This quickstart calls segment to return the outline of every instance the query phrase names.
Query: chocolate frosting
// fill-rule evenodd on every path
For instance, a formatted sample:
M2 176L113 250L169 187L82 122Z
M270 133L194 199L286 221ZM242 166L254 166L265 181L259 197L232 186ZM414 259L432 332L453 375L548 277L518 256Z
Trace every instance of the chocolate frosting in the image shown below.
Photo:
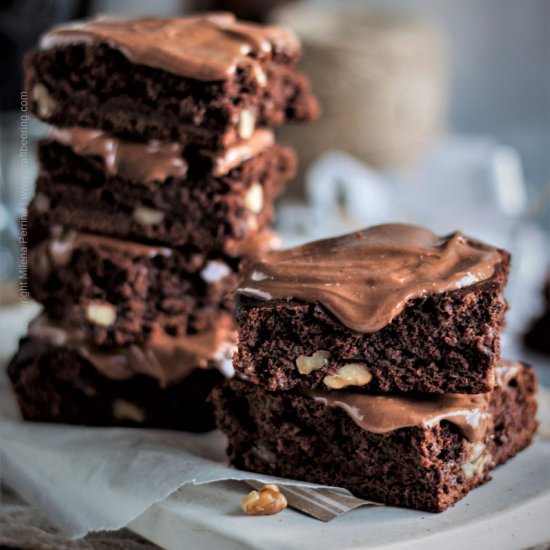
M72 43L105 43L118 50L133 63L158 68L177 75L204 81L222 81L235 73L237 67L246 64L259 67L257 58L270 56L275 52L282 52L290 58L296 58L300 52L299 42L291 31L277 26L264 26L237 21L233 15L228 13L211 13L185 18L147 18L128 20L103 17L56 26L43 36L40 45L44 49Z
M147 346L132 345L125 347L119 347L106 350L95 347L86 337L82 329L67 326L51 321L44 315L40 315L29 324L29 336L48 342L57 347L61 346L76 350L90 362L103 376L117 380L127 379L140 374L156 378L161 386L165 387L184 378L196 368L216 367L227 375L231 374L231 357L235 347L236 336L230 316L221 319L215 330L183 337L172 337L158 331L152 334Z
M102 159L106 173L111 176L117 175L129 180L148 183L155 181L161 182L170 177L182 177L186 174L188 166L182 155L182 147L176 143L163 143L156 141L145 143L131 142L119 139L102 131L79 128L52 128L50 136L56 141L71 148L76 154L83 156L96 156Z
M118 176L136 182L150 183L163 182L170 177L183 177L187 174L188 164L184 157L185 152L183 146L177 143L164 143L157 141L142 143L127 141L99 130L80 128L55 128L51 129L50 138L71 148L77 155L101 157L106 173L111 176ZM274 144L273 134L270 130L259 129L249 139L241 141L227 148L217 151L200 151L212 164L211 174L216 177L222 176L245 161L264 151Z
M462 288L490 278L501 259L501 254L498 249L470 239L459 232L440 237L421 227L401 224L387 224L375 226L339 237L318 241L287 250L273 252L256 261L244 265L238 294L261 300L297 299L312 303L319 302L330 311L348 328L363 333L375 332L389 324L406 306L410 300L428 295Z
M492 420L489 408L491 393L473 395L459 394L452 394L415 397L370 395L339 391L323 392L314 391L310 393L314 399L329 407L337 407L345 411L360 428L373 433L382 434L403 428L416 426L426 428L432 427L444 420L456 425L468 440L475 442L482 441ZM507 384L522 368L522 364L505 362L496 368L497 372L496 379L501 386Z

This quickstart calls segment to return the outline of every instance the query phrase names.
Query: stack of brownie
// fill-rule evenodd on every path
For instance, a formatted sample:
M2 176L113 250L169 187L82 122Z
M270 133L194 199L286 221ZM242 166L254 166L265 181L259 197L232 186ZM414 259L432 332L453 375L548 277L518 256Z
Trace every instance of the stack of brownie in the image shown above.
M39 145L40 171L35 195L29 208L29 275L32 296L44 306L44 311L31 325L8 369L24 417L31 420L102 425L136 425L202 431L213 427L213 415L205 397L230 367L235 338L232 295L240 261L268 249L274 236L269 230L274 200L295 170L294 152L274 143L271 128L287 121L308 121L316 116L317 106L305 78L295 68L301 50L295 36L285 29L239 22L229 14L219 13L187 18L120 20L102 18L55 27L43 37L39 48L25 57L26 82L31 110L38 118L53 125L51 135Z
M357 496L384 503L430 511L443 511L489 478L489 471L529 445L536 429L535 375L531 368L521 363L504 361L500 356L500 335L507 307L503 295L510 259L507 253L457 233L442 237L415 226L389 224L283 251L274 251L244 266L238 296L239 343L234 362L236 376L213 391L218 425L229 438L228 454L232 463L242 469L348 488Z

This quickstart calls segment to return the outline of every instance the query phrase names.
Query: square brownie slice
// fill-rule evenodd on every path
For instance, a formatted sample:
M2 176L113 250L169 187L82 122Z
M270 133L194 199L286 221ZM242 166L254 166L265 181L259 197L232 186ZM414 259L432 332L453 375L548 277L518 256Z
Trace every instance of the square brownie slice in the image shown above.
M144 143L126 141L97 130L72 129L54 129L50 138L39 144L40 172L36 187L37 193L30 206L31 215L40 215L44 226L63 225L79 230L175 247L194 246L204 252L237 253L241 245L268 226L273 216L273 202L295 171L295 155L290 149L274 144L272 133L267 130L258 130L251 139L215 153L176 144Z
M220 323L233 319L234 297L232 291L237 282L236 260L219 256L211 256L160 246L147 245L63 228L58 226L43 231L42 239L36 241L33 236L42 232L31 221L28 257L29 267L29 285L31 296L42 305L53 319L69 321L82 329L95 344L106 347L131 344L146 345L153 336L166 334L175 337L183 337L216 329Z
M363 392L483 393L493 388L494 368L500 357L500 335L507 306L503 296L510 260L508 253L456 233L442 237L415 226L386 224L332 239L323 240L285 251L276 251L244 266L238 291L237 319L239 327L239 346L234 361L236 370L249 380L270 390L351 388Z
M487 481L492 468L505 462L530 443L536 430L536 378L532 369L519 363L504 363L497 371L497 385L492 392L480 395L376 396L349 392L303 391L272 392L237 377L216 388L212 394L218 426L228 437L228 455L232 464L240 469L345 488L357 496L389 505L439 512L454 504L475 487Z
M199 356L176 339L165 338L161 345L138 346L134 344L107 350L97 348L93 343L86 340L84 332L77 328L57 323L42 316L31 323L28 337L21 340L19 349L8 365L7 371L24 420L40 422L53 422L97 426L130 426L203 432L214 428L212 405L206 400L213 387L224 379L224 369L230 362L228 354L213 354L208 358Z
M256 128L277 126L288 121L307 121L316 118L318 108L305 77L296 70L295 63L300 54L300 44L291 32L278 27L239 22L230 13L216 13L184 18L150 18L130 20L99 18L54 27L41 39L40 48L28 53L24 61L30 109L38 118L57 126L77 126L100 129L146 141L152 139L198 144L215 149L250 137Z

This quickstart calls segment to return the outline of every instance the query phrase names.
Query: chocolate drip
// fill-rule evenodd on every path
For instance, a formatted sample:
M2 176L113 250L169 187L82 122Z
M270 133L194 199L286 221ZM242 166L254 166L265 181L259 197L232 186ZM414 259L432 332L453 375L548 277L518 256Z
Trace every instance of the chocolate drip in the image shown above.
M119 176L128 180L146 183L163 182L170 177L183 177L187 174L188 164L184 157L185 153L184 147L177 143L163 143L156 141L145 143L132 142L121 139L102 131L82 128L57 128L53 127L50 134L52 139L72 149L76 154L89 157L94 156L101 157L106 173L111 176ZM225 149L214 151L199 151L201 155L212 163L211 174L216 177L223 176L243 162L259 154L273 145L274 139L271 130L259 129L247 140L243 140Z
M387 224L376 226L340 237L318 241L288 250L271 252L260 260L244 266L238 293L261 300L284 299L299 299L308 302L320 302L350 329L365 333L378 331L390 323L406 306L410 300L428 295L462 288L490 278L494 273L496 264L501 261L501 254L497 249L470 239L457 232L440 238L428 230L415 226L399 224Z
M105 377L118 380L127 379L140 374L155 378L163 388L186 377L196 368L216 367L226 374L230 374L231 359L236 339L232 321L229 316L222 319L215 330L183 337L171 337L159 332L152 334L147 346L133 345L108 349L99 349L88 341L83 330L53 322L44 315L40 315L29 324L29 336L46 341L57 347L61 346L76 350L83 356Z
M249 64L259 69L257 58L269 56L278 51L290 58L296 58L300 52L298 40L292 32L280 27L238 22L231 13L212 13L187 18L147 18L130 20L107 18L103 17L57 26L43 36L40 45L45 49L72 43L105 43L118 50L133 63L158 68L177 75L204 81L224 81L235 72L238 66Z
M473 395L461 394L430 395L407 397L371 395L337 391L325 392L314 391L310 393L314 399L326 406L339 408L345 411L356 424L366 431L379 434L387 433L403 428L416 426L426 428L432 427L445 420L458 427L466 438L472 442L483 441L486 431L492 421L492 417L489 408L491 393ZM496 381L501 386L508 384L518 373L523 368L521 364L503 361L496 368Z
M406 427L432 427L444 420L448 421L456 425L470 441L478 441L482 440L490 418L488 411L488 398L486 394L480 395L446 395L420 398L376 396L343 392L313 393L314 399L327 406L341 408L351 417L356 424L366 431L379 434L391 432Z
M84 156L97 156L102 159L106 173L112 176L117 175L126 179L139 182L150 183L155 181L162 182L169 177L184 177L187 171L187 163L182 156L182 147L175 143L163 143L156 141L148 143L141 143L124 141L99 130L90 130L82 128L71 128L67 129L53 128L50 135L55 140L62 144L71 148L76 154Z

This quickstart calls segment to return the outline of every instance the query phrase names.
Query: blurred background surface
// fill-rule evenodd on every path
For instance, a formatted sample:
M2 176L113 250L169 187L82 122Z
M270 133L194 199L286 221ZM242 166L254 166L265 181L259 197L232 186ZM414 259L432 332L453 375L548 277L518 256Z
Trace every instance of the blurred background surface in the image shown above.
M1 86L0 145L0 302L18 301L17 279L22 264L18 253L19 231L18 217L24 213L36 173L33 145L48 129L27 116L25 98L21 93L21 60L24 51L36 43L41 32L56 22L101 13L124 15L172 15L208 10L229 10L248 20L276 21L294 28L303 41L305 52L302 65L322 103L323 117L313 125L285 130L279 138L298 149L302 169L279 206L279 229L288 244L389 220L420 223L442 233L457 228L510 249L514 255L514 269L509 291L512 308L511 327L518 332L540 305L539 288L550 258L550 3L546 0L373 0L351 1L203 0L109 0L13 0L0 2Z

